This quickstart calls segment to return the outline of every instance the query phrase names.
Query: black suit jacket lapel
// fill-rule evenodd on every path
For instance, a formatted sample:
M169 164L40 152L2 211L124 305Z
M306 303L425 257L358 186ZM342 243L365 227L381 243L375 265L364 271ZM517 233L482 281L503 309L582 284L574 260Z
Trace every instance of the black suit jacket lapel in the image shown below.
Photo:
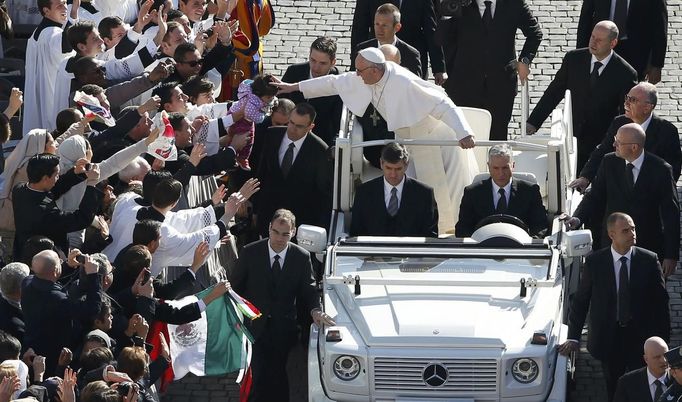
M606 311L613 311L613 319L617 318L615 313L617 301L617 296L616 279L615 275L613 258L610 247L609 248L605 248L601 257L602 261L601 265L603 266L604 272L603 272L607 294L608 296L606 300L609 305Z
M512 180L509 199L508 206L508 213L513 215L511 212L516 205L516 200L518 196L518 181L514 180Z
M479 218L480 219L486 216L492 215L496 213L494 199L492 182L492 178L488 178L482 182L483 186L482 187L485 191L485 193L482 201L483 201L486 208L486 215Z
M273 138L273 145L269 152L268 158L273 165L272 171L276 176L278 181L284 180L284 177L281 168L279 160L279 150L285 135L286 135L286 129L281 129L276 132L276 137Z
M651 157L650 159L646 153L645 155L637 179L634 186L634 191L641 191L642 184L646 179L649 175L649 171L651 168Z
M405 180L400 198L400 202L399 206L398 215L401 216L405 213L410 213L411 207L412 209L413 202L412 198L413 192L411 191L413 183L409 177L405 176Z

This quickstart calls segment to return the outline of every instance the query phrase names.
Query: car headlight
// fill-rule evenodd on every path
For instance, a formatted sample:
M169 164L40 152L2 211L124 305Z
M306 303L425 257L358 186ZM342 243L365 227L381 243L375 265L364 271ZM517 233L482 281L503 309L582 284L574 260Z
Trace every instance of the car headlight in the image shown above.
M533 382L537 378L539 373L539 369L538 365L534 360L527 358L522 358L515 360L512 366L512 374L514 379L519 382L525 384Z
M345 381L349 381L355 379L360 372L360 364L357 358L353 356L347 355L342 355L335 360L333 367L334 374L340 379Z

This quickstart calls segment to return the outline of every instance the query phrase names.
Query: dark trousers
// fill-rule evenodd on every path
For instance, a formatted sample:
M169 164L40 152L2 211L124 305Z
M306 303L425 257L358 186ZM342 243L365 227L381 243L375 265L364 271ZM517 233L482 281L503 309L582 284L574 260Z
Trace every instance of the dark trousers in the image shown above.
M289 402L289 387L286 367L289 353L296 341L296 333L295 320L291 320L291 325L284 326L278 325L270 325L273 321L269 321L264 334L254 342L251 364L252 374L252 387L248 398L248 402Z
M577 166L576 176L579 174L589 159L590 155L594 150L600 143L602 138L596 138L589 136L583 136L577 139Z
M505 141L508 139L508 128L512 113L516 92L515 87L509 87L501 88L493 83L486 82L484 91L480 94L461 93L465 91L457 91L458 93L451 91L448 93L453 101L457 106L461 106L479 108L488 110L491 114L492 120L489 139Z
M601 360L602 367L606 381L608 401L611 402L613 399L618 380L626 372L638 369L644 366L643 355L643 346L644 340L637 336L636 329L631 325L623 327L617 325L614 335L611 352L608 360Z

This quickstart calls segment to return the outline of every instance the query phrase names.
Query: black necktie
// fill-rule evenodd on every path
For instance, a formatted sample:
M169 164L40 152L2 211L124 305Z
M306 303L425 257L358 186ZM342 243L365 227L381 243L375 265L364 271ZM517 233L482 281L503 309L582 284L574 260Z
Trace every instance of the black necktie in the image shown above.
M491 6L493 1L487 0L485 2L484 0L485 9L482 18L483 23L486 28L489 28L492 23L493 20Z
M507 202L504 188L500 188L497 193L501 194L497 204L496 212L500 214L503 214L507 212Z
M628 5L628 0L616 0L613 22L617 25L619 32L619 38L626 36L627 23Z
M274 283L277 283L280 274L282 270L281 271L281 266L279 261L281 257L279 255L275 255L274 257L274 261L271 268L273 280Z
M658 401L663 392L663 386L662 382L657 379L657 380L654 381L655 388L654 395L654 401Z
M393 217L397 215L399 208L398 200L397 195L397 189L398 188L394 187L391 190L391 196L387 207L387 211L389 215Z
M593 69L590 76L590 86L593 87L595 86L599 77L599 68L601 68L603 64L596 60L593 66Z
M291 142L288 147L283 157L281 165L282 172L284 177L286 178L287 177L291 167L293 163L293 160L295 144Z
M618 320L621 325L627 324L630 320L630 302L629 281L627 265L627 257L624 256L619 259L621 263L620 268L619 277L618 300Z
M633 172L634 166L632 163L627 163L626 168L627 166L626 179L630 190L634 189L634 176Z

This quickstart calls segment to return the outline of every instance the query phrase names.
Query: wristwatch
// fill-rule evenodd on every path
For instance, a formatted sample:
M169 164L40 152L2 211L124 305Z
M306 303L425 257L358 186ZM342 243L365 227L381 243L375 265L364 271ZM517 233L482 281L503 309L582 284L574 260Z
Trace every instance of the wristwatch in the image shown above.
M529 66L531 62L529 58L524 56L525 57L523 57L518 60L522 63L527 65L528 66Z

